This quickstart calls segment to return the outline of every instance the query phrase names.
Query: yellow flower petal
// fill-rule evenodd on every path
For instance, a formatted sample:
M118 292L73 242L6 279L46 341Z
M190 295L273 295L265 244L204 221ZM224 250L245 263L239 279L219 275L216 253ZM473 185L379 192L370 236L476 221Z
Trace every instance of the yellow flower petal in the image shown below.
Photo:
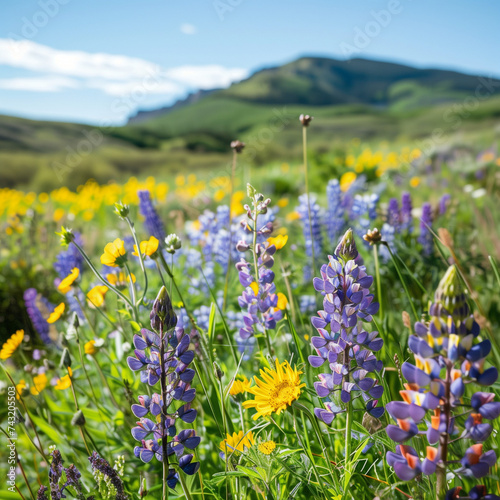
M61 317L65 310L65 303L60 303L59 305L55 307L54 311L52 312L46 322L51 324L56 322Z
M73 268L69 275L61 281L57 288L61 293L65 294L70 291L71 287L71 286L79 276L80 271L79 270L77 267Z

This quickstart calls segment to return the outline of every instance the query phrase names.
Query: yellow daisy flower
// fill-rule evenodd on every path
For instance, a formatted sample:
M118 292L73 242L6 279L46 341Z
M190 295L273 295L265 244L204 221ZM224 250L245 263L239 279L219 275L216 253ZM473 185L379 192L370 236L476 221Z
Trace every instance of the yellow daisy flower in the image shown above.
M117 238L112 242L107 244L104 249L104 252L101 256L100 260L103 265L114 267L123 267L126 261L126 252L123 240Z
M267 238L269 239L266 240L271 244L269 245L275 245L276 249L279 250L283 248L286 244L288 240L288 236L286 235L277 235L279 236Z
M20 345L24 338L24 330L18 330L4 343L0 352L0 359L5 360L10 358Z
M234 396L245 393L250 389L251 383L245 376L240 380L234 380L229 392L230 395Z
M96 354L98 349L95 346L95 340L91 340L84 345L84 350L85 354L92 355Z
M420 177L416 176L415 176L410 179L410 186L414 188L418 187L421 181Z
M72 285L79 276L80 271L79 270L79 269L75 267L71 270L70 274L61 281L57 288L63 294L67 294L70 290Z
M103 285L97 285L90 290L87 294L87 300L90 306L97 307L101 307L104 303L104 298L108 290L109 290L107 286Z
M19 400L23 392L27 385L24 379L21 379L17 385L16 383L16 399Z
M252 431L245 434L243 430L237 433L235 431L232 435L228 434L226 439L220 442L220 448L223 453L228 455L233 454L238 455L251 447L255 442L255 440Z
M34 386L30 388L30 392L34 395L38 395L46 386L48 382L47 377L45 373L41 373L41 374L34 376L33 379Z
M72 382L71 378L73 374L72 370L69 366L68 369L68 374L65 375L59 379L58 378L56 385L53 387L57 390L64 390L70 387L72 383Z
M276 444L274 441L270 440L259 444L258 449L260 452L266 455L270 455L275 449L276 448Z
M159 244L159 240L152 235L149 240L140 242L139 246L141 254L147 256L153 256L158 249ZM133 255L138 256L137 245L134 245L134 250Z
M118 272L120 273L111 273L106 275L106 278L111 285L118 287L123 287L127 286L127 282L130 282L130 277L127 275L122 271ZM136 278L134 274L132 273L131 272L132 282L134 283L136 282Z
M300 397L301 389L307 384L301 383L300 376L303 372L291 367L287 361L280 363L277 358L275 362L276 369L265 368L259 372L262 380L255 376L254 378L256 386L249 388L248 392L254 395L255 399L243 402L243 408L255 408L258 412L252 417L255 420L262 416L266 417L274 413L279 414Z
M282 310L286 309L288 302L287 297L282 293L280 292L276 295L278 295L278 299L277 308L281 310Z
M56 322L61 317L65 310L65 303L62 303L55 307L54 311L50 314L48 320L47 318L47 323L51 324Z
M356 173L352 172L346 172L341 176L340 181L340 186L342 191L344 192L348 190L352 183L356 180L357 176Z

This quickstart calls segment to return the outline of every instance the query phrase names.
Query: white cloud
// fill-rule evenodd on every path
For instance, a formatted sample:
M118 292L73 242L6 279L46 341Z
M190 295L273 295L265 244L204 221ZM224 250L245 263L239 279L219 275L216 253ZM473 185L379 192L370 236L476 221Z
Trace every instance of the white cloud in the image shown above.
M206 89L224 87L247 76L248 71L241 68L227 68L219 65L185 66L170 68L163 68L156 64L142 59L103 53L89 53L81 51L67 51L55 49L27 40L18 41L0 38L0 65L20 68L38 73L38 75L30 78L16 78L0 80L0 88L48 92L78 87L98 89L110 95L125 95L135 92L151 94L162 94L174 97L193 89Z
M186 23L185 23L180 26L180 31L184 34L188 35L192 35L196 34L197 30L197 29L194 25Z
M79 81L70 78L55 76L41 76L39 77L28 77L4 79L0 79L0 88L8 90L18 90L44 92L58 92L67 89L75 88L79 87Z

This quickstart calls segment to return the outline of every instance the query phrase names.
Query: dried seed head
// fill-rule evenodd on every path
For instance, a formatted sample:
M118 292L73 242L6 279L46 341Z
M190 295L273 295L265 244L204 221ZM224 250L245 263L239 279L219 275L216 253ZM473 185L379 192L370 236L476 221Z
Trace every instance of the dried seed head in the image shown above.
M233 150L235 150L236 153L241 153L243 150L245 146L245 142L244 144L243 142L238 140L233 140L230 145Z
M313 117L309 115L306 115L302 114L299 116L299 120L304 127L307 127L313 119Z
M378 229L374 228L373 230L368 230L366 234L362 238L370 244L370 245L374 245L380 243L382 240L382 235Z

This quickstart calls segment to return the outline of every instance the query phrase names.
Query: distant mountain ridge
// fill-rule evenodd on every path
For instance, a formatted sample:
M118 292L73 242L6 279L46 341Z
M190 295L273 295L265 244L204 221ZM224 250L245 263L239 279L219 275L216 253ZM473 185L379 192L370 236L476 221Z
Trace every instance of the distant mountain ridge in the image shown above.
M199 103L208 99L232 99L240 101L266 105L303 105L318 106L361 105L382 109L392 108L408 110L458 100L475 91L479 83L478 77L454 71L435 69L421 69L406 65L359 58L347 60L339 60L322 57L303 57L292 62L279 66L262 69L252 74L249 78L233 84L227 89L196 92L170 106L150 111L140 111L128 120L130 124L146 123L151 120L158 120L173 112Z

